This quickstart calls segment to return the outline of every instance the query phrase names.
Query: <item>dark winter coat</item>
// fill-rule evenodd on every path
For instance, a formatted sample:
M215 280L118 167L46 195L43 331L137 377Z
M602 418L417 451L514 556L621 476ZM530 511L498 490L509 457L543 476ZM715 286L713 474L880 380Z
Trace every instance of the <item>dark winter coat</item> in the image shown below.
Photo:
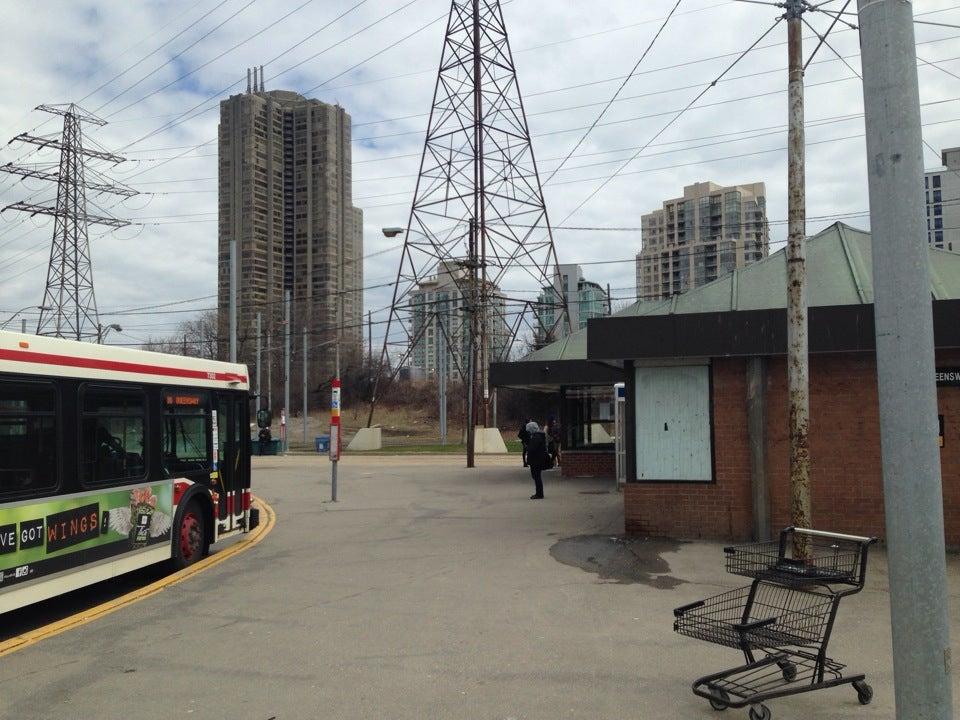
M547 445L546 434L542 431L531 433L527 448L527 461L531 467L544 469L548 467L549 463L549 455Z
M530 433L526 429L525 423L520 429L517 435L523 446L527 446L529 442L530 437Z

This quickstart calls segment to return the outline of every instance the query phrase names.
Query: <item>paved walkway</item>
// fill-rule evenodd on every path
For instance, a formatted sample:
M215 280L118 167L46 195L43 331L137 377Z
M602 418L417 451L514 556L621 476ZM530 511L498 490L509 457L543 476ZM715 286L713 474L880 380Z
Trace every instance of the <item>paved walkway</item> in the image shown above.
M619 496L598 480L565 481L548 472L545 501L529 501L533 484L514 458L484 458L478 471L462 470L462 459L445 457L349 457L341 466L340 503L329 504L329 465L325 458L259 458L255 465L256 491L274 506L279 520L271 535L253 549L188 581L98 621L0 659L0 718L195 718L256 720L306 718L619 719L623 718L719 718L688 690L694 677L736 663L736 653L678 637L672 631L671 608L743 583L723 573L721 545L619 540L623 519ZM841 606L834 651L837 658L867 672L877 694L873 705L862 709L850 687L771 702L774 718L893 718L885 566L879 557L871 564L868 590ZM950 557L954 618L960 608L960 560ZM954 628L954 656L960 658L960 624ZM730 710L725 718L746 718L746 712Z

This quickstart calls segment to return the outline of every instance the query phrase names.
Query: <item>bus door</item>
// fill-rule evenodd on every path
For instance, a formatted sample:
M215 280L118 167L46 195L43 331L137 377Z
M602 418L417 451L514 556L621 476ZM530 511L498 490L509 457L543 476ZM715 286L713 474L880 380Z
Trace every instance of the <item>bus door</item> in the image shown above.
M249 432L246 419L247 407L247 397L242 395L218 394L216 405L216 431L218 455L218 471L219 477L217 490L219 494L218 513L219 530L221 533L244 528L250 485L248 456Z

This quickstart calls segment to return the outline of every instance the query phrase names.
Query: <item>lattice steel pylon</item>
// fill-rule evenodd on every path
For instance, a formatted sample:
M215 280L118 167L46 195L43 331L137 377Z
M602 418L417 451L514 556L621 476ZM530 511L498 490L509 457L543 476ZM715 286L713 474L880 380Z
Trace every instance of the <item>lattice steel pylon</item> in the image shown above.
M33 216L41 214L54 216L54 230L44 298L36 334L79 340L97 340L100 336L89 243L88 225L92 223L117 228L129 225L127 221L105 215L87 213L87 192L114 194L129 197L139 194L129 187L113 183L96 171L85 166L87 157L116 164L125 159L110 152L84 148L81 124L85 122L101 126L107 123L72 103L61 105L41 105L35 109L64 117L61 136L39 136L23 133L10 140L36 145L41 148L60 149L60 157L56 172L52 166L7 164L0 167L0 171L17 175L57 182L57 196L55 205L34 204L28 201L17 202L2 208L26 212ZM96 178L92 183L85 180L88 172Z
M522 333L539 329L541 336L556 337L562 324L569 325L564 294L548 292L538 300L535 294L556 285L558 262L503 14L498 0L452 0L418 180L409 218L368 423L372 421L378 387L391 348L401 348L390 379L425 345L424 339L444 337L449 368L474 389L469 394L468 428L480 408L488 425L490 392L486 372L490 361L507 359ZM546 316L554 317L547 328L543 322ZM419 358L429 371L430 359ZM473 434L468 432L468 454Z

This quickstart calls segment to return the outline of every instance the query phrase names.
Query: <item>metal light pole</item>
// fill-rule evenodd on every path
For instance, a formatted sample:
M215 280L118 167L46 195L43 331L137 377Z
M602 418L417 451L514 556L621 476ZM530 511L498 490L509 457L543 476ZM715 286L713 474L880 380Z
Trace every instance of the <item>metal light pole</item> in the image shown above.
M438 329L437 336L438 360L437 365L439 405L439 432L441 445L447 445L447 400L446 396L447 386L447 358L446 327L442 324L445 313L437 316Z
M262 408L261 377L262 332L262 317L261 313L257 313L256 320L256 389L257 396L256 405L258 411Z
M99 322L97 325L97 344L103 344L104 339L106 338L110 331L122 332L122 327L115 323L105 326Z
M229 273L230 277L229 292L229 358L230 362L237 363L237 285L238 281L237 252L237 237L232 237L229 244Z
M289 418L290 408L290 372L291 338L291 294L290 290L285 290L284 311L285 315L284 330L285 346L284 369L284 398L283 419ZM289 448L289 440L285 422L282 428L284 439L284 451L287 452Z
M872 236L876 348L896 703L898 720L948 720L952 718L951 665L946 582L943 507L935 378L935 352L924 201L921 120L912 11L912 4L901 0L858 0Z
M37 306L30 305L24 307L17 311L1 324L0 322L0 329L2 329L11 322L16 319L16 317L28 310L35 309L39 310L42 312L51 312L54 308L45 305ZM22 318L21 325L22 332L26 333L26 318Z
M308 399L307 395L308 389L308 367L307 328L305 324L302 330L302 359L303 363L302 372L303 376L302 381L303 385L302 390L303 395L302 400L302 408L303 442L306 446L308 442L308 430L307 426L308 418Z
M790 456L791 521L794 526L812 528L810 489L810 462L808 438L809 420L809 371L805 252L805 170L804 93L801 16L804 9L803 0L785 0L788 34L789 76L788 89L788 225L787 270L788 297L787 310L788 334L788 369ZM802 557L808 550L806 536L797 536L803 538L795 549Z

